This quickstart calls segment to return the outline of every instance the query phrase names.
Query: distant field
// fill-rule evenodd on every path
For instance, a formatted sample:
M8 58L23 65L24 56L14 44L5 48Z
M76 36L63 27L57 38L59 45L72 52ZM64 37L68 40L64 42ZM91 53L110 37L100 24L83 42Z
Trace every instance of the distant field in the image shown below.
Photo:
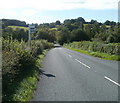
M28 30L28 28L27 27L17 26L7 26L14 29L12 30L16 30L18 28L26 30Z
M111 26L106 25L107 28L110 28Z
M53 28L50 30L57 30L57 28Z
M89 24L83 24L85 26Z

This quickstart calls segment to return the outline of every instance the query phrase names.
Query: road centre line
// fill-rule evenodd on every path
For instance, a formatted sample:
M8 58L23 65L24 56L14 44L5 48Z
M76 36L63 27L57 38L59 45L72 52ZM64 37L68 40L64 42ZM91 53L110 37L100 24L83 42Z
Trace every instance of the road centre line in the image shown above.
M73 57L72 56L68 54L69 57Z
M105 79L115 84L120 87L120 84L118 83L106 76L104 76ZM82 62L77 59L75 59L75 60L86 67L90 69L91 67ZM68 55L69 57L73 57L69 54ZM95 72L97 72L96 70Z
M106 76L104 76L104 78L110 81L118 86L120 86L120 84L119 84Z
M87 65L83 63L77 59L75 59L75 60L86 67L90 69L90 66Z

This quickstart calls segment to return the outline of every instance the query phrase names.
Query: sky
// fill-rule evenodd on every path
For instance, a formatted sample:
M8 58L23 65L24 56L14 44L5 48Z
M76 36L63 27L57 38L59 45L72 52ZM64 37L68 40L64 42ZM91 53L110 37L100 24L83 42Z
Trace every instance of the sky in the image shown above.
M50 23L59 20L62 22L66 19L75 19L79 17L83 17L86 21L90 21L91 19L96 20L100 22L105 22L106 20L115 21L117 22L118 20L118 4L119 0L1 0L0 3L0 18L3 19L3 18L8 19L16 19L18 20L25 21L28 23L39 23L37 24L44 23Z

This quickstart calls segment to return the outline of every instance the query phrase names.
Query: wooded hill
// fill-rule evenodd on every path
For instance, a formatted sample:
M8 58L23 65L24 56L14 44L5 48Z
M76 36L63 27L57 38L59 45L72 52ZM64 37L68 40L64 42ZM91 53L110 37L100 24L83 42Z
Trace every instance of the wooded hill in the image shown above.
M27 27L28 26L25 21L16 20L12 19L2 19L3 25L4 26L20 26Z
M57 21L52 23L34 24L36 27L36 31L33 35L32 33L32 39L44 39L49 41L50 42L57 42L61 44L67 43L75 41L97 41L107 43L119 43L120 41L120 32L119 23L115 23L117 22L107 20L103 23L101 23L96 20L91 20L90 22L86 22L84 18L80 17L76 18L78 19L66 19L62 24L58 19ZM15 39L21 40L22 39L26 41L28 40L27 35L28 35L27 31L21 28L14 30L8 25L17 26L27 26L26 23L26 22L15 20L3 19L3 23L4 27L3 32L3 37L6 38L9 36L11 36Z

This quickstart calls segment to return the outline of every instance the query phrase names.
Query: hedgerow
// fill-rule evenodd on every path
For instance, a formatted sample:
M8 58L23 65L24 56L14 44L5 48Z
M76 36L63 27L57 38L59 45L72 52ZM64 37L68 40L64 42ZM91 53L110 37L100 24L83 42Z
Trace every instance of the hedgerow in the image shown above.
M110 43L106 44L99 42L94 42L86 41L83 41L79 42L75 42L67 44L64 45L71 48L81 49L82 50L87 50L93 52L107 53L111 55L119 55L120 51L120 43Z
M48 41L42 40L35 41L31 41L31 47L29 47L27 43L23 41L20 42L16 40L12 40L12 38L10 38L6 40L4 38L2 41L2 55L3 53L2 60L2 86L2 98L3 102L12 101L25 101L30 99L31 97L32 90L35 89L35 84L38 79L38 71L39 69L36 64L36 59L38 55L42 54L42 53L44 49L48 49L52 47L52 44L47 42Z

